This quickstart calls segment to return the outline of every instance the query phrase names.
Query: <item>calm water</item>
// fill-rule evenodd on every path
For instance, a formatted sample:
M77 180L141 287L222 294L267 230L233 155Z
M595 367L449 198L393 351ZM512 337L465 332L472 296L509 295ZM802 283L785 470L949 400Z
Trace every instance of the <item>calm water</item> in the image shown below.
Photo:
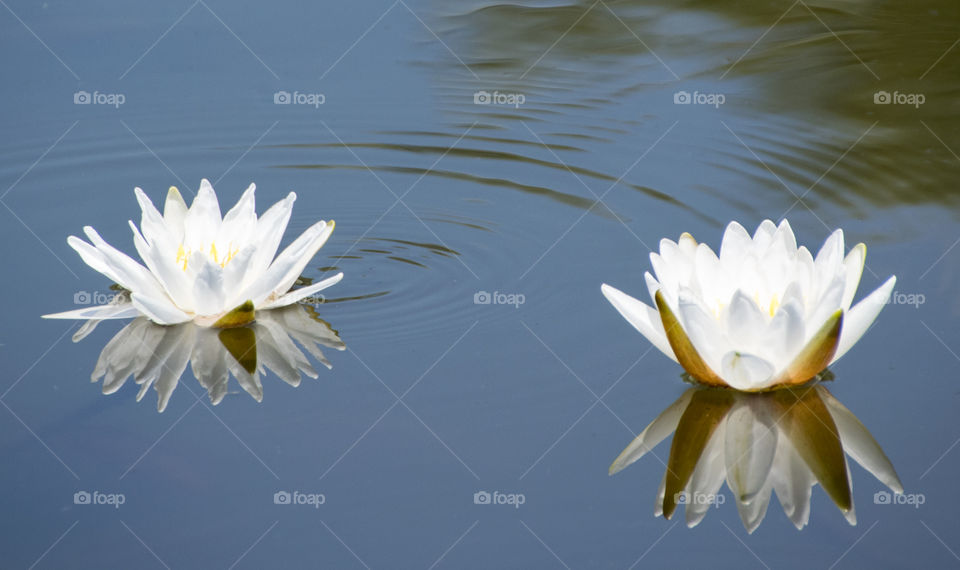
M2 58L0 172L4 326L1 334L2 567L332 567L655 567L717 565L725 567L942 567L960 564L958 419L960 204L960 9L955 2L767 2L761 7L717 2L378 2L274 5L200 0L195 4L6 2L0 12ZM695 528L653 515L669 443L612 478L606 468L633 437L686 390L678 366L653 350L601 297L601 281L642 297L650 247L685 230L716 247L726 222L789 218L801 242L816 248L836 226L870 247L861 295L896 273L901 303L888 305L869 334L835 367L830 391L866 425L894 464L907 493L925 497L921 506L875 503L882 484L850 461L858 525L850 526L821 487L814 488L809 526L798 532L776 504L756 531L748 535L731 500L717 507ZM323 348L332 366L292 387L272 373L262 378L262 403L248 396L234 380L216 407L188 370L161 414L151 389L138 404L132 380L107 397L89 379L102 348L127 323L105 322L79 344L69 341L80 323L40 320L40 314L73 308L76 293L109 294L110 282L83 264L64 239L91 224L112 244L133 254L127 219L139 220L135 185L160 202L171 184L191 196L206 176L228 206L255 180L259 212L294 189L299 195L287 240L320 218L337 220L336 232L304 274L313 280L336 268L347 275L315 310L346 343L346 351ZM523 494L523 505L476 505L474 493ZM274 504L281 491L323 498L322 506ZM123 505L75 504L75 492L123 497ZM524 304L475 304L480 292L510 295Z

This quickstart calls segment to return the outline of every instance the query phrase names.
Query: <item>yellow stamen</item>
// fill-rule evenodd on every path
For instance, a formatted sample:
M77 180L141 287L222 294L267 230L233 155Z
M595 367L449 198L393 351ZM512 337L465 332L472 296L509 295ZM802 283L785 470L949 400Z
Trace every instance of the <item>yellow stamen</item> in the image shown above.
M188 254L189 252L185 250L182 244L180 244L177 251L177 255L176 260L179 265L181 265L183 270L186 271L187 265Z
M232 241L227 249L227 253L221 261L220 255L217 249L216 243L211 243L209 254L214 261L223 268L239 253L239 248L233 246ZM192 250L185 248L183 244L178 245L176 260L177 264L181 266L182 270L186 271L188 265L188 261Z

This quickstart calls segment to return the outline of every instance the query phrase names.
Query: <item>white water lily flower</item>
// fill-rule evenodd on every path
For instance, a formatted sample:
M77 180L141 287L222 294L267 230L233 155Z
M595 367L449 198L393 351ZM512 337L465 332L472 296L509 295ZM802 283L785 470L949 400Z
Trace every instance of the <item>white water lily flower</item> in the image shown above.
M724 233L719 256L685 232L676 243L666 238L660 241L660 253L649 254L656 277L647 272L645 276L653 307L603 283L602 292L624 318L665 354L682 365L693 378L708 385L726 386L745 391L757 391L804 383L845 354L864 334L888 300L896 281L895 275L851 309L864 266L867 246L858 243L845 257L842 229L830 235L814 259L805 246L798 247L791 227L785 219L779 226L765 219L751 237L739 223L731 222Z
M129 291L128 301L43 316L47 318L82 319L106 319L145 316L156 323L166 325L191 321L200 326L232 327L253 321L256 311L287 306L339 282L344 277L341 273L303 288L290 290L306 265L326 241L334 229L334 222L318 221L274 258L291 214L296 195L292 192L258 218L255 211L255 184L250 185L233 208L222 217L216 194L208 181L203 179L196 197L189 209L176 187L170 187L162 216L140 187L134 190L142 212L140 228L130 221L136 248L146 267L105 242L91 226L83 227L90 244L72 235L67 240L87 264Z

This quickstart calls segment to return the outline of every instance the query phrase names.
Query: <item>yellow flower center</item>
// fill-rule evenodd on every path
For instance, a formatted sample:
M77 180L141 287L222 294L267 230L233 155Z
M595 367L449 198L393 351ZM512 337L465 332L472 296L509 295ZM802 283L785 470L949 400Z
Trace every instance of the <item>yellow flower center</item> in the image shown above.
M209 255L215 262L223 268L228 264L239 251L239 248L233 246L233 241L228 245L226 253L221 260L215 242L210 245ZM192 253L192 249L186 247L182 243L178 246L176 262L186 272L189 258Z

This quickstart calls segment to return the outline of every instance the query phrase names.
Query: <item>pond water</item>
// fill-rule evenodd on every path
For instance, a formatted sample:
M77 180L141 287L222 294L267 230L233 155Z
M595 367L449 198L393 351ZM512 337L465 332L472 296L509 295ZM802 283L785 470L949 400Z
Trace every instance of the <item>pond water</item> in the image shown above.
M750 3L597 1L500 3L416 1L305 4L202 1L191 3L4 2L1 17L0 193L5 325L0 335L0 433L3 567L336 567L693 567L942 567L960 562L957 518L960 422L960 302L956 286L960 271L960 4L927 0L905 4L852 0ZM807 527L798 531L775 499L763 521L748 534L729 488L695 528L654 515L670 441L612 477L607 468L637 434L686 391L681 371L624 321L599 292L603 281L643 298L649 251L686 231L717 249L728 220L754 228L764 219L789 219L801 242L816 250L836 227L870 248L858 298L896 274L896 294L867 335L833 368L828 391L865 425L895 468L905 494L895 495L856 461L848 461L857 525L851 526L822 486L813 487ZM341 270L346 277L308 310L322 320L328 369L310 355L317 377L295 382L273 367L253 385L202 386L187 369L159 414L156 393L129 380L107 396L89 380L105 345L130 322L106 320L79 342L70 341L82 323L39 319L112 294L109 280L87 267L65 241L90 224L118 249L135 254L126 220L139 221L135 185L160 204L171 184L193 197L203 177L211 181L226 208L256 181L259 213L291 191L298 193L285 244L318 219L336 219L336 231L303 274L311 281Z

